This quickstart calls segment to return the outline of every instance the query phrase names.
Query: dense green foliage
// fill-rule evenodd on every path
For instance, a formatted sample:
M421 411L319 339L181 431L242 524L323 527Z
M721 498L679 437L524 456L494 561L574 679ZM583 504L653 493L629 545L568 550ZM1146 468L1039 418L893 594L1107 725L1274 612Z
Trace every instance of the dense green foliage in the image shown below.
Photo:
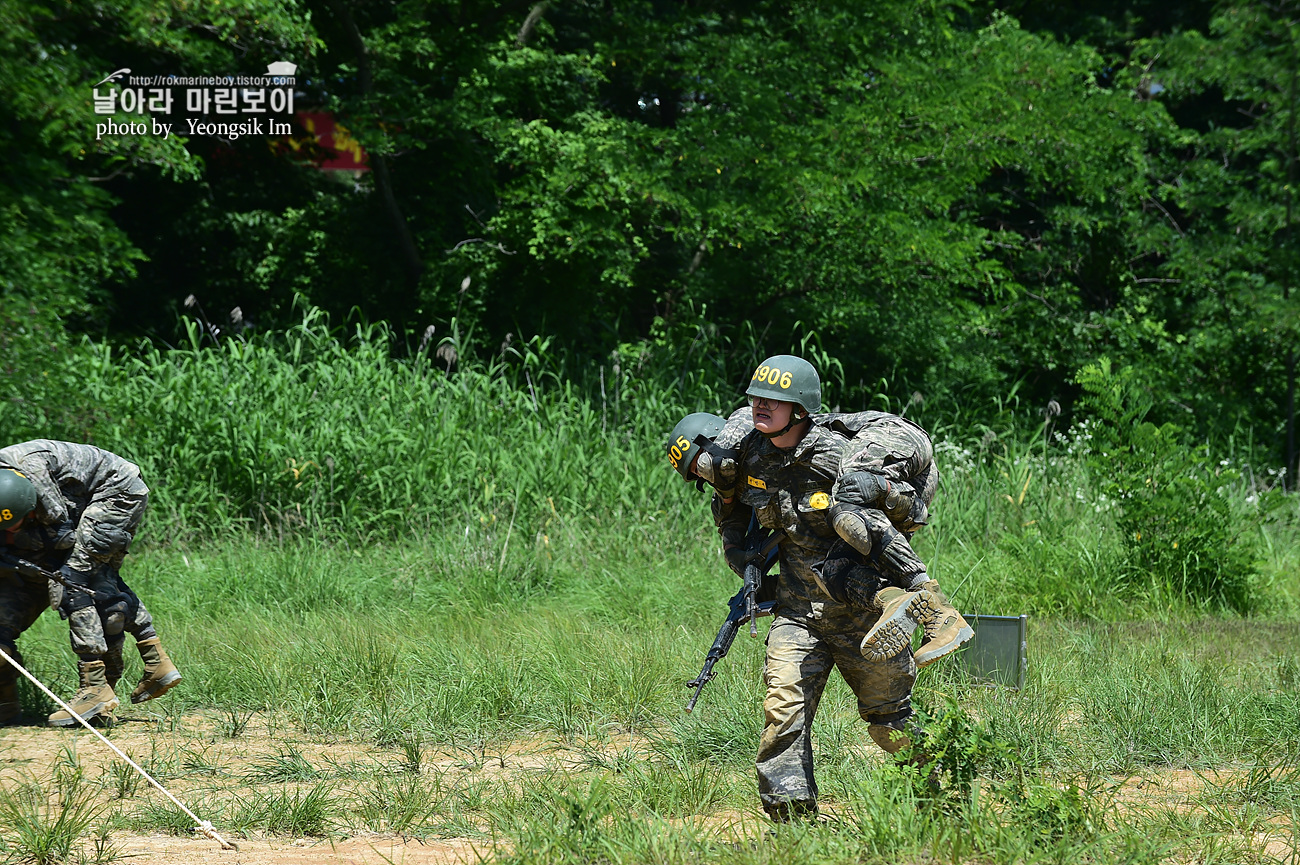
M1278 463L1294 461L1296 216L1298 8L1292 0L1178 4L858 3L511 2L252 0L161 8L144 1L94 8L64 0L1 1L0 144L16 159L0 184L0 276L5 320L45 310L32 338L44 346L51 324L184 341L175 317L191 293L217 316L240 306L239 328L292 326L296 293L339 317L354 309L416 342L427 326L474 325L484 358L503 342L550 339L573 356L598 363L621 345L667 343L682 352L704 329L717 352L748 345L747 325L769 352L795 348L810 328L843 364L846 404L919 393L947 416L988 423L1010 385L1039 406L1055 398L1072 417L1076 372L1103 355L1140 372L1156 423L1171 421L1217 443L1253 430L1254 447ZM107 72L127 65L140 74L258 74L275 58L299 63L300 106L332 110L369 152L373 172L340 184L264 138L93 137L88 91Z

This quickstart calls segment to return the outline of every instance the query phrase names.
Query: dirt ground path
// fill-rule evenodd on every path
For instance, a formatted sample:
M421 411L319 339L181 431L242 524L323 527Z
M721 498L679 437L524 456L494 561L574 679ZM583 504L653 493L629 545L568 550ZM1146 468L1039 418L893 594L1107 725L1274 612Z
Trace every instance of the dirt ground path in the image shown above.
M362 742L308 735L269 715L247 716L245 726L232 736L231 718L201 712L166 718L130 712L108 735L116 745L144 766L158 767L169 790L207 820L201 803L296 787L294 782L273 782L258 778L258 768L291 752L334 784L340 801L352 806L385 778L414 777L432 783L515 783L533 773L589 771L593 760L632 758L645 755L649 742L631 735L609 736L597 742L563 742L543 737L509 742L419 749L419 766L411 767L409 751ZM387 824L353 820L336 822L328 837L293 838L248 830L246 838L213 819L216 830L237 843L238 850L224 850L207 838L141 830L150 824L133 816L165 798L145 782L121 798L122 763L110 749L83 729L53 730L35 723L0 729L0 796L26 783L41 782L53 802L59 771L78 770L100 805L124 815L110 835L120 861L193 865L328 863L332 865L472 865L491 858L498 849L484 832L426 832L420 837L367 829ZM1134 778L1115 778L1112 794L1118 810L1189 812L1205 809L1204 794L1245 771L1226 768L1216 772L1150 768ZM1255 848L1282 863L1295 854L1294 826L1274 820L1253 838ZM727 812L711 814L703 821L719 830L740 825L762 831L764 824L756 815ZM835 805L827 802L827 816L834 816Z
M491 848L465 840L418 840L379 836L328 841L319 839L254 839L237 841L239 850L223 850L207 839L190 839L161 835L128 835L114 835L115 841L125 860L150 863L154 865L252 865L257 862L272 865L344 865L459 865L478 862Z

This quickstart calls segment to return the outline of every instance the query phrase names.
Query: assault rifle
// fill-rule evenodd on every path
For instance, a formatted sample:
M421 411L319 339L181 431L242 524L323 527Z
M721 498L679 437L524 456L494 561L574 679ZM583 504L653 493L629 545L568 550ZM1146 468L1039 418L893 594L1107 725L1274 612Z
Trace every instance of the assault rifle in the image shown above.
M90 595L94 600L104 600L111 597L87 587L68 582L60 573L43 568L7 549L0 549L0 569L17 571L20 575L33 579L39 579L43 578L57 583L68 589Z
M784 533L776 532L766 537L751 535L749 547L758 549L763 558L747 565L745 569L741 588L729 601L729 612L706 656L702 670L696 678L685 684L695 690L685 708L686 713L692 712L703 689L715 676L714 665L727 655L737 633L747 621L750 625L751 637L757 638L757 618L773 615L774 601L758 602L764 575L771 563L772 554L781 540L785 538Z

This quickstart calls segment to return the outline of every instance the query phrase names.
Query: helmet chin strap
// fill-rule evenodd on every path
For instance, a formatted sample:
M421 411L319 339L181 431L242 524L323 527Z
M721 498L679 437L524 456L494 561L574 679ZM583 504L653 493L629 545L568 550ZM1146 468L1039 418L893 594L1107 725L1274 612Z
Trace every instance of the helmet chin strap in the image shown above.
M797 418L792 410L790 418L786 425L779 430L769 433L759 431L760 435L769 440L769 441L782 436L798 424L809 419L809 414L805 413Z

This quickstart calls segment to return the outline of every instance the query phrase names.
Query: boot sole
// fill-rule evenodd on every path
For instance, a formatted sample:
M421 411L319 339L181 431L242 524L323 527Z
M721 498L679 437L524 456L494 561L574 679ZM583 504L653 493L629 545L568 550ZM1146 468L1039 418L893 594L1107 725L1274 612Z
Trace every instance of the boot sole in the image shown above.
M968 625L964 624L953 639L939 646L931 648L923 647L915 656L915 661L918 668L922 668L931 664L950 654L974 637L974 630Z
M131 702L135 704L142 703L163 695L181 681L182 677L178 671L174 671L156 682L149 685L143 693L131 695Z
M98 720L104 721L110 727L112 723L112 712L120 705L120 701L116 698L110 701L98 703L92 710L77 714L88 723ZM47 719L47 726L61 728L79 726L79 722L76 717L69 716L65 718L59 718L51 717Z
M924 605L923 592L918 592L897 607L889 616L878 621L865 636L860 645L860 652L869 660L885 660L896 656L911 645L911 637L918 625L914 608Z

